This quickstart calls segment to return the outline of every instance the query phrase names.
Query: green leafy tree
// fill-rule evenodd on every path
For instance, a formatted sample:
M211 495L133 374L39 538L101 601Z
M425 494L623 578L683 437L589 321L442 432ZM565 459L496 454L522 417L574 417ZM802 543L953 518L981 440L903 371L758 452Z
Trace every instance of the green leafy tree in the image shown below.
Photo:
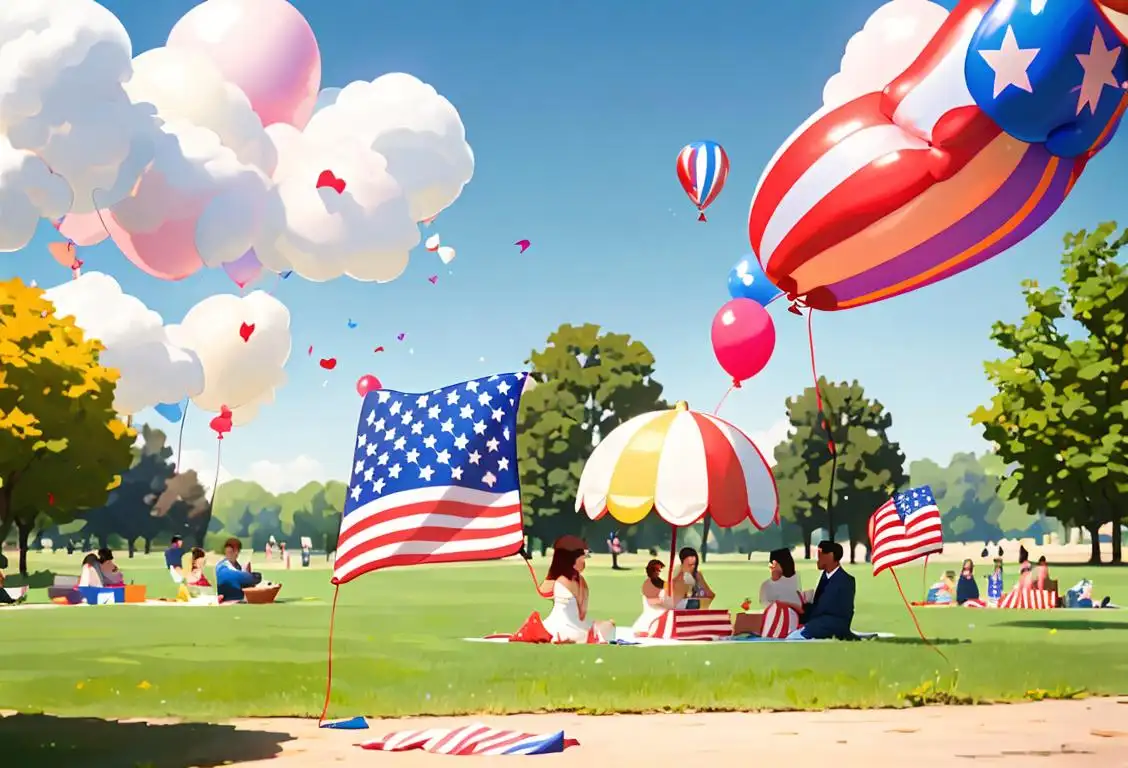
M822 410L820 414L815 388L811 387L786 402L787 414L792 427L791 437L777 448L775 473L780 493L781 516L803 532L805 556L810 558L810 539L815 530L826 527L832 540L840 526L847 528L851 563L859 543L869 550L868 523L871 514L907 481L903 455L898 444L888 437L893 418L881 403L866 396L858 381L831 383L820 377L818 386L822 396ZM834 444L833 453L827 437L828 430Z
M621 423L640 414L665 407L661 397L662 387L653 377L655 359L644 344L624 334L602 333L598 325L575 326L564 324L550 335L543 349L532 353L529 361L534 384L523 393L519 415L518 452L526 527L531 536L540 541L542 551L560 535L584 530L586 521L575 514L574 507L580 474L597 441ZM625 540L634 537L640 526L620 533Z
M180 535L194 546L203 547L211 522L211 505L207 490L200 482L196 470L187 470L173 475L167 480L165 488L156 501L153 511L156 516L164 520L164 528L170 535Z
M1113 524L1113 562L1121 561L1120 526L1128 498L1128 370L1124 346L1128 337L1128 273L1120 259L1120 250L1128 241L1128 232L1113 239L1116 224L1105 223L1092 233L1083 231L1065 236L1061 287L1041 288L1034 280L1021 283L1027 311L1020 323L995 322L991 336L1007 356L984 364L988 378L997 391L989 406L980 407L970 415L1002 460L1013 467L1001 485L1005 495L1060 521L1066 527L1084 527L1092 540L1090 562L1101 563L1098 529L1107 521Z
M27 574L27 554L30 535L42 515L58 523L70 522L80 511L103 504L119 476L130 465L130 447L136 434L118 419L112 405L118 372L99 365L100 343L86 339L71 317L58 319L41 289L25 285L19 278L0 283L0 542L16 527L20 552L19 573Z
M991 453L980 456L970 453L956 453L947 467L942 467L932 460L913 461L910 470L913 485L928 485L932 488L942 515L945 539L951 541L996 541L1007 536L1026 534L1037 519L1028 514L1022 505L1002 495L999 490L1004 468L1003 462Z

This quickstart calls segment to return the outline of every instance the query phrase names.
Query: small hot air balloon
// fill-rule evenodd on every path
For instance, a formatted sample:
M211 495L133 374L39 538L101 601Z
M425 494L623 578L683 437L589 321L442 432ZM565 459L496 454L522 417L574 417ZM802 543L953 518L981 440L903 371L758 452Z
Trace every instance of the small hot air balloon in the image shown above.
M699 211L698 221L706 221L704 210L713 202L723 189L729 170L729 160L724 148L714 141L698 141L686 145L680 152L677 159L677 176L684 190Z

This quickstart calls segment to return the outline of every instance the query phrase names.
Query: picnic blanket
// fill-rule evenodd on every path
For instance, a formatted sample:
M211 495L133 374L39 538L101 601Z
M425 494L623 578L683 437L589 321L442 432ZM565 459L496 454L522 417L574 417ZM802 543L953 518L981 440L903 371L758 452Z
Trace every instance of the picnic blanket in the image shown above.
M358 744L362 749L390 752L421 750L435 754L467 756L472 755L533 755L559 753L570 747L579 745L578 740L566 738L563 731L547 734L532 734L490 727L481 723L474 723L463 727L451 729L441 728L394 732L383 737Z
M795 642L805 643L820 642L834 642L831 640L788 640L784 638L763 637L748 635L744 635L706 640L681 640L656 637L637 637L628 629L619 629L610 645L644 647L703 645L713 646L724 643L772 643ZM510 634L494 634L481 637L464 637L463 641L481 643L511 643ZM861 640L884 639L895 637L893 633L873 632L854 632L855 636Z

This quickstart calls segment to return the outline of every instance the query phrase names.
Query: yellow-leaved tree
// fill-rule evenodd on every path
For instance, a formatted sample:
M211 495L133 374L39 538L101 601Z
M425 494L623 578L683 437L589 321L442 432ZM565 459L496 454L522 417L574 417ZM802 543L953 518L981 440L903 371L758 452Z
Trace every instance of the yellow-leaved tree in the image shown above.
M112 406L118 371L100 366L99 353L103 348L98 341L87 339L71 318L55 318L53 305L44 296L42 290L15 279L0 283L0 542L6 540L13 527L18 531L21 574L27 575L28 540L38 521L68 522L85 509L102 505L131 462L131 447L137 434L119 419Z

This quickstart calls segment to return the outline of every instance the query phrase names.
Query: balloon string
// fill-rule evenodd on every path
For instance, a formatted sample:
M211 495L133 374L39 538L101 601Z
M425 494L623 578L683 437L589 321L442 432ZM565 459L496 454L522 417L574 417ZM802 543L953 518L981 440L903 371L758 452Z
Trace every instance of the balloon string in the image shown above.
M332 603L329 626L328 639L327 670L326 692L322 711L318 721L319 727L324 723L329 706L332 686L333 658L333 645L335 618L338 600L339 590L339 583L335 588Z
M922 573L922 593L927 600L927 578L929 559L929 555L927 554L923 558L924 565Z
M820 384L820 377L817 370L815 344L813 333L813 310L808 309L808 320L807 327L811 369L817 406L817 414L826 435L827 446L831 456L831 468L826 496L827 500L827 521L829 538L833 541L835 537L835 532L833 523L834 493L837 469L837 447L832 434L830 421L824 412L824 404Z
M713 412L714 416L718 415L721 408L724 404L729 396L735 389L735 385L730 385L730 386L717 404Z
M217 454L215 476L209 500L209 509L214 509L214 502L219 482L221 463L222 437L217 440Z
M95 193L101 191L105 191L98 188L91 189L91 201L94 206L94 210L107 236L112 239L112 235L102 216L99 204L96 202Z
M909 601L907 600L898 577L894 568L890 567L889 571L893 578L900 595L919 635L923 642L940 656L951 668L951 662L941 650L930 642L923 632L921 627Z
M176 462L174 466L174 474L178 473L181 460L183 439L186 419L191 400L186 397L184 404L184 408L180 424L177 446L176 458Z

